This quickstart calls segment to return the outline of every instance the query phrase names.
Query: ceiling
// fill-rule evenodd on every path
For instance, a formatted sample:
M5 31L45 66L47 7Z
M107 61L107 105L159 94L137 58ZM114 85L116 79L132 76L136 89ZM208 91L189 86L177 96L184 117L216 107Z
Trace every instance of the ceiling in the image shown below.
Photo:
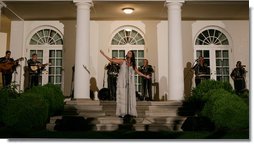
M167 20L167 8L168 7L164 6L165 1L93 1L94 6L91 9L91 20ZM19 20L19 18L13 14L13 12L21 18L25 20L72 20L76 19L76 5L71 1L4 1L8 8L2 8L2 14L6 16L12 20ZM249 20L249 1L210 1L206 2L196 0L198 1L187 1L183 4L182 9L182 19L185 20ZM127 15L122 12L123 7L131 7L135 9L134 13L130 15Z

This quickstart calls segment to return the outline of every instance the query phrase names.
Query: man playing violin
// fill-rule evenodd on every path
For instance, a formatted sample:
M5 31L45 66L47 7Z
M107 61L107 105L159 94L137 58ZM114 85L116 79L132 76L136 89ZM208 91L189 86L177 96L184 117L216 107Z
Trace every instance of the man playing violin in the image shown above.
M29 69L29 86L30 88L34 86L38 86L39 84L39 77L41 72L45 67L47 65L42 64L41 62L37 60L37 55L35 52L33 55L32 53L32 58L27 61Z
M5 54L5 56L0 58L0 72L2 72L2 82L4 87L8 87L11 83L12 79L12 75L18 65L18 61L19 59L15 61L14 60L14 59L10 57L11 55L11 51L7 50Z

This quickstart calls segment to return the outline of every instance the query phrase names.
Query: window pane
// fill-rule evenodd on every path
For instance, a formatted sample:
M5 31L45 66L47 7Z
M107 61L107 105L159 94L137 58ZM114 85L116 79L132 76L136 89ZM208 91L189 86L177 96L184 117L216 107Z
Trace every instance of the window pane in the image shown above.
M124 58L125 58L125 50L119 50L119 57Z
M38 50L37 53L37 57L43 57L43 51L42 50Z
M58 57L62 57L62 50L57 50L56 53L57 53L56 56Z
M49 76L48 78L48 82L54 84L54 77L53 76Z
M221 51L220 50L216 50L216 58L221 58L222 54L221 56Z
M49 67L49 74L55 74L55 68L53 67Z
M34 50L30 50L30 56L31 58L33 54L37 52Z
M62 45L63 44L63 40L62 39L58 39L56 42L56 45Z
M125 37L125 34L123 30L122 29L119 33L119 34L121 37Z
M117 45L118 43L119 42L114 39L113 38L111 44L113 45Z
M144 39L142 39L136 42L138 43L136 44L140 45L144 45Z
M224 67L223 70L223 75L229 75L229 68L228 67Z
M229 57L228 52L228 50L223 50L223 58L228 58Z
M204 57L210 58L209 57L209 51L208 50L204 50Z
M228 59L224 59L223 62L223 66L229 66L229 60Z
M217 75L221 75L222 71L223 70L219 67L217 67L216 70Z
M61 83L61 76L56 76L56 83Z
M142 66L143 65L143 61L145 60L142 59L138 59L138 66Z
M131 37L135 37L137 33L135 30L132 30L131 35Z
M216 66L221 66L222 64L222 60L220 59L216 59Z
M53 59L49 59L49 63L51 63L51 66L55 66L55 60Z
M57 67L56 70L56 74L61 74L62 70L62 68L61 67Z
M198 59L201 55L202 57L202 50L197 50L196 53L196 59Z
M62 59L56 59L56 66L62 66Z
M50 50L49 58L50 57L55 57L55 50Z
M208 65L206 66L210 66L210 59L204 59L204 63Z
M144 50L138 50L138 57L140 58L144 58Z
M118 58L118 51L116 50L112 50L112 57L114 57Z

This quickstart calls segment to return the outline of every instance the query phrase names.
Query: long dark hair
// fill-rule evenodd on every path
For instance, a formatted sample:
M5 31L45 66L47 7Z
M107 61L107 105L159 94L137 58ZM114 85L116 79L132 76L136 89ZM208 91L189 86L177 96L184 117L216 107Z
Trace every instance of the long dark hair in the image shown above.
M132 56L130 60L131 62L131 64L134 70L135 70L136 66L135 55L134 51L131 50L132 54Z

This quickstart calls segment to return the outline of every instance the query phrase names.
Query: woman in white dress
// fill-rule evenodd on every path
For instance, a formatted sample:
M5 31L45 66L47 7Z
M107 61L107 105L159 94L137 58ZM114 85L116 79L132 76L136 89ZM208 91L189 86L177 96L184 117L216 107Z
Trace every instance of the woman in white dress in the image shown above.
M149 79L150 77L149 75L145 75L143 74L137 69L135 60L135 56L133 51L128 51L127 56L126 54L126 59L113 59L105 55L103 51L101 50L100 49L101 54L107 59L111 62L115 63L120 64L120 68L117 81L117 89L116 96L117 94L116 103L116 116L123 117L126 115L137 116L136 104L136 100L135 81L135 72L139 75Z

